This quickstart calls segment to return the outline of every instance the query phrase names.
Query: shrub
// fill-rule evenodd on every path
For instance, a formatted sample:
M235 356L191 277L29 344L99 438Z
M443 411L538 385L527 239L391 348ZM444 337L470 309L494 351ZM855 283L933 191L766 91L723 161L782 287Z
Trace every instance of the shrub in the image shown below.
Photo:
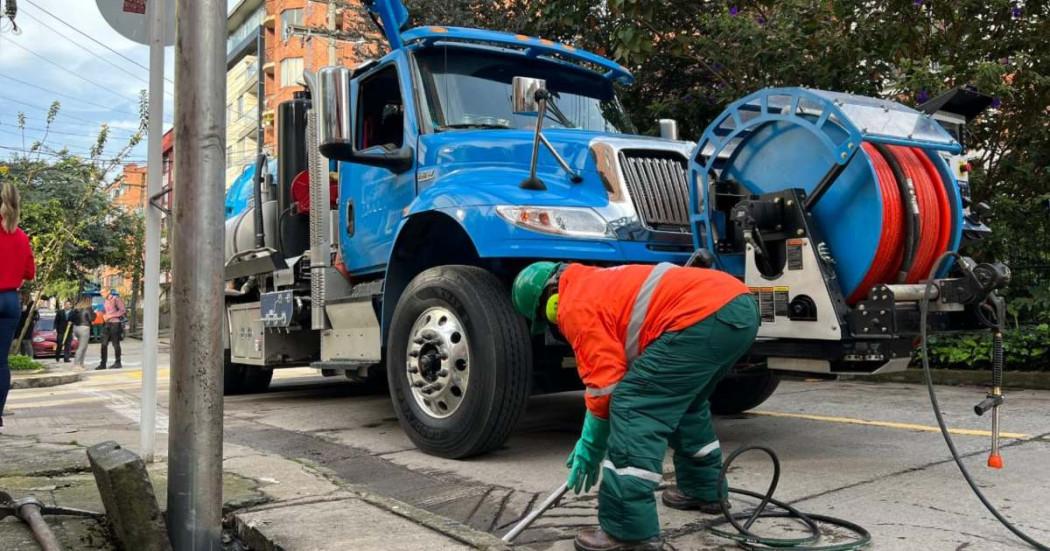
M16 370L14 371L43 369L43 366L28 356L22 355L12 355L8 358L10 370Z

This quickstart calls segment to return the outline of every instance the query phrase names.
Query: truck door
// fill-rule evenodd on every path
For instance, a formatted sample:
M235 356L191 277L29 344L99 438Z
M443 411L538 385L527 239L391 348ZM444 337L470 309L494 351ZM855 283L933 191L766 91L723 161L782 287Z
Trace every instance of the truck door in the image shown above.
M403 210L415 197L415 169L399 170L350 162L340 163L340 241L343 260L352 273L364 273L382 270L387 263ZM357 150L362 153L380 153L397 151L407 145L414 149L417 133L409 113L413 113L410 90L406 84L409 80L404 58L395 58L359 77L350 90L355 98L354 132Z

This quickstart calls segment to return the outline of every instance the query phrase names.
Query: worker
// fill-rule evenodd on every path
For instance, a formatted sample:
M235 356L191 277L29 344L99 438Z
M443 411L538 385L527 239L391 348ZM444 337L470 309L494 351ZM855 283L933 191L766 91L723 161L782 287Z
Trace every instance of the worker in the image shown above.
M759 310L747 287L731 275L719 271L670 265L629 265L607 268L539 261L526 267L515 279L512 291L513 306L530 321L533 334L542 334L548 326L560 332L575 351L578 372L585 386L586 413L582 434L568 460L568 486L577 493L591 489L602 473L598 504L599 527L584 529L575 538L575 549L582 551L642 550L662 547L654 493L663 478L662 464L668 444L673 448L677 486L666 489L661 500L670 508L717 513L727 496L728 486L717 484L723 456L712 423L708 399L719 381L753 344L759 323Z

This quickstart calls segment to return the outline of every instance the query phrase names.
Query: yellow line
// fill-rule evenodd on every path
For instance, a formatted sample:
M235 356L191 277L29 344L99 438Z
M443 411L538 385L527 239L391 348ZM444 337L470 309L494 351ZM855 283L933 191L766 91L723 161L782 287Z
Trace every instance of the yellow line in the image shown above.
M775 417L795 418L818 421L859 425L905 430L928 432L941 432L937 426L885 421L878 421L843 417L781 412L759 411L752 411L751 414ZM949 432L954 435L990 437L992 432L986 430L950 428ZM1019 433L1001 432L999 437L1013 439L1030 439L1030 435Z
M7 408L13 410L21 410L60 406L83 403L97 402L106 401L105 397L85 397L81 398L71 398L59 400L44 401L21 403L12 405L9 401Z

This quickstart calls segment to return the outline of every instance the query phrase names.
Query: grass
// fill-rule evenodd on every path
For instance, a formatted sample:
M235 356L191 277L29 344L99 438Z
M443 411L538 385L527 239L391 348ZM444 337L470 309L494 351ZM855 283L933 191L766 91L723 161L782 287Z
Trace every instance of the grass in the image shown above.
M10 369L14 371L29 371L43 369L44 367L39 363L35 361L30 357L23 355L11 355L8 359Z

